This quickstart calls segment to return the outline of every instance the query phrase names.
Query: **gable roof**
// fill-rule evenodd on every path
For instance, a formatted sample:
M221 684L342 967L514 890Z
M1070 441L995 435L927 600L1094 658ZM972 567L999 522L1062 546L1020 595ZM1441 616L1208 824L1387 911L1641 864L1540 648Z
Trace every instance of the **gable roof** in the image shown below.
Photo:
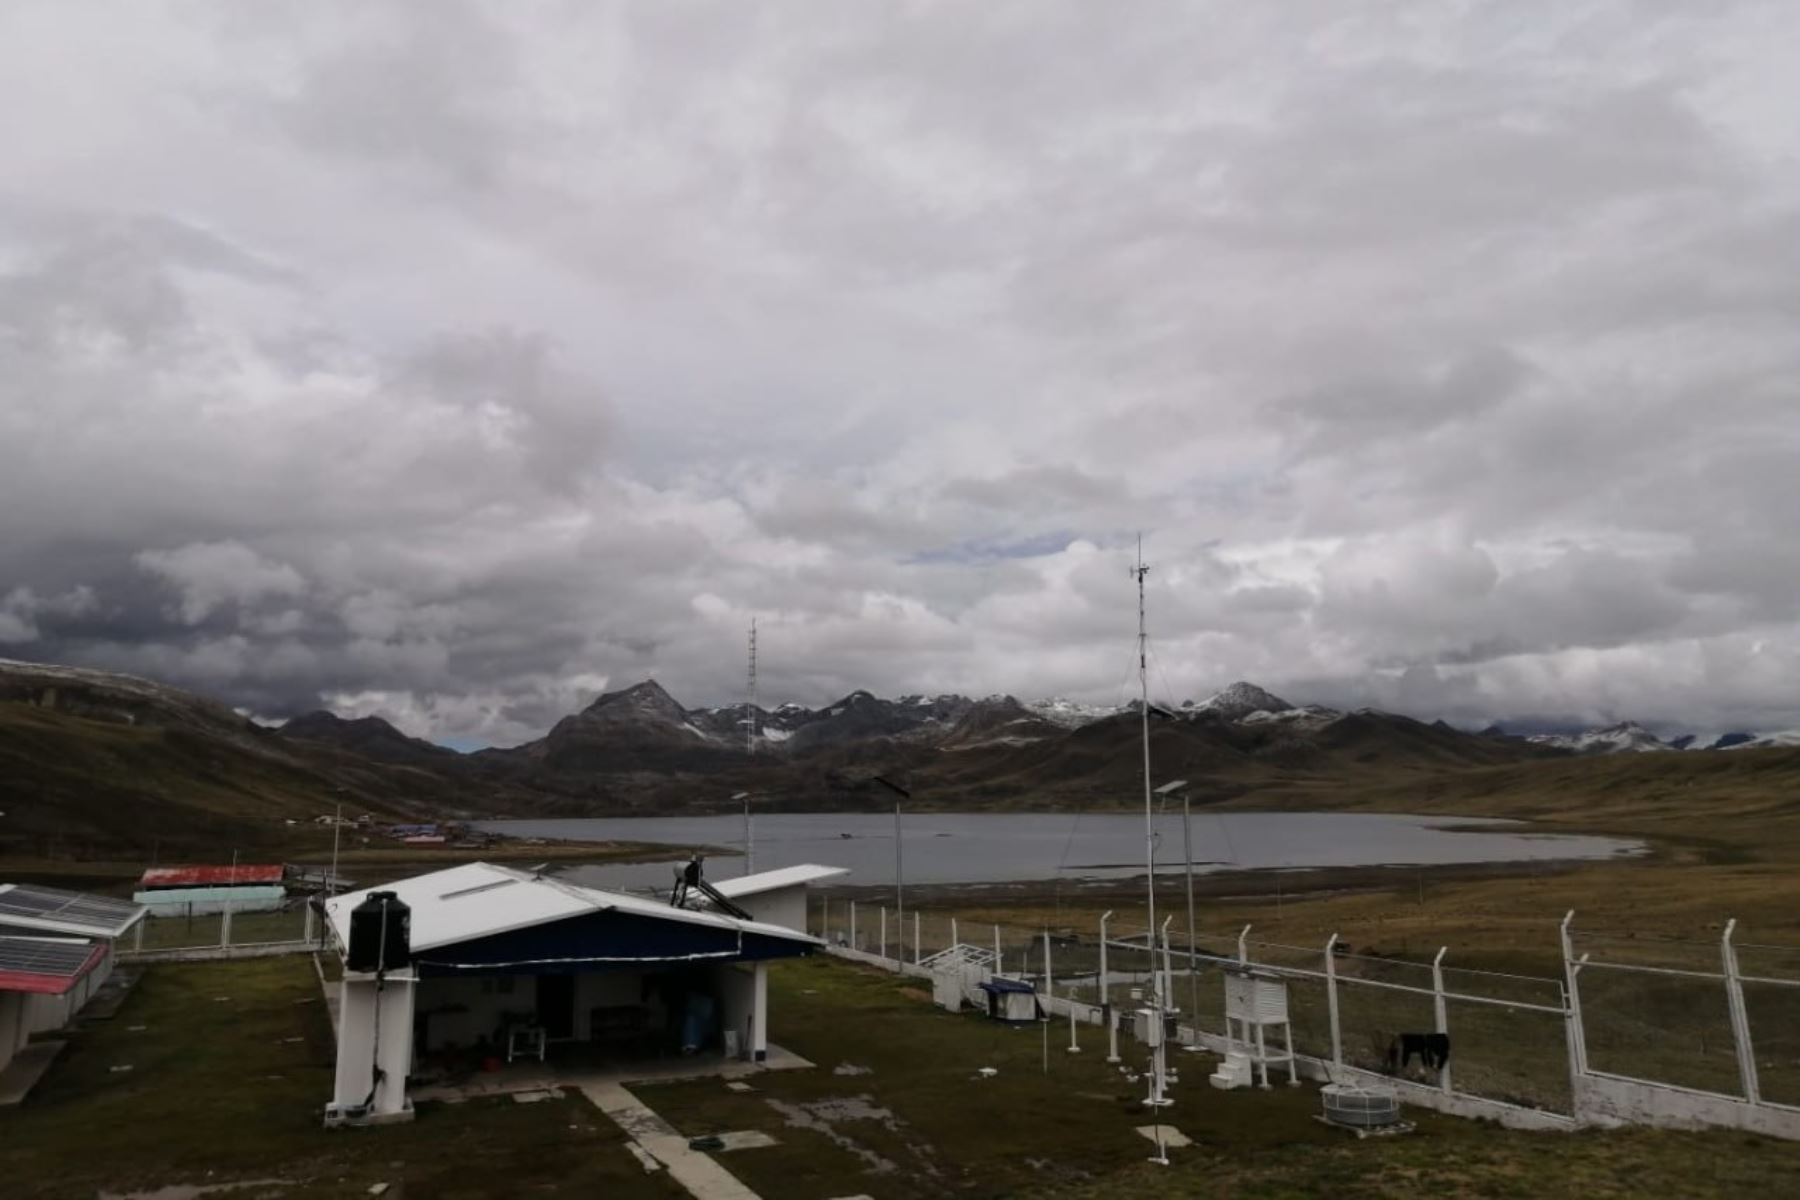
M148 910L142 905L113 898L32 885L0 884L0 929L116 939L146 915Z
M104 945L86 939L0 935L0 990L62 996L102 961L106 952Z
M147 868L140 879L140 887L144 889L271 884L281 884L284 879L284 868L278 864L262 865L179 865Z
M816 864L801 864L724 880L708 880L717 891L729 899L736 899L790 887L801 886L850 873L847 868L833 867Z
M326 901L326 910L339 942L348 945L350 912L374 891L391 891L410 908L411 947L415 953L563 920L587 913L617 911L651 918L759 934L783 940L819 944L817 939L783 926L737 919L724 914L673 907L664 902L580 885L482 861L339 895Z

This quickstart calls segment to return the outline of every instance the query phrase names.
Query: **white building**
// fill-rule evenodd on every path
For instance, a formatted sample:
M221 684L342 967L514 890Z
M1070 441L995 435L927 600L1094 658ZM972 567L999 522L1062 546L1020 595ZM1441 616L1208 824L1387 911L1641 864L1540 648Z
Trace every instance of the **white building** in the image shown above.
M756 875L735 881L748 904L760 896L773 913L789 914L798 895L799 922L787 924L675 907L658 900L582 886L490 863L473 863L331 898L325 903L332 934L350 961L352 912L375 892L391 892L410 909L410 962L382 973L346 970L341 987L337 1075L327 1122L404 1119L410 1110L406 1086L417 1056L585 1055L589 1060L734 1049L742 1057L760 1062L767 1054L767 963L809 953L821 943L803 933L805 881L787 870L771 886L758 886Z
M110 975L114 961L114 943L146 916L143 906L109 898L30 885L0 884L0 1071L35 1034L63 1028Z

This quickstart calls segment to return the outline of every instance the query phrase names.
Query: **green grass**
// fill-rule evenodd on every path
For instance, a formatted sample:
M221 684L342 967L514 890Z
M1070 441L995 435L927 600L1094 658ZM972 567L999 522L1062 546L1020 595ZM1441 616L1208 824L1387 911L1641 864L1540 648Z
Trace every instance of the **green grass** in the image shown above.
M84 1197L171 1184L273 1178L297 1181L278 1193L284 1200L363 1195L373 1182L392 1182L395 1194L417 1197L571 1196L666 1197L682 1195L663 1175L647 1176L623 1147L623 1134L583 1100L572 1098L526 1106L506 1100L422 1106L414 1123L376 1130L325 1131L320 1117L332 1085L334 1048L316 976L309 958L297 957L151 968L116 1017L82 1030L25 1106L0 1112L0 1193L12 1200Z
M1686 1134L1658 1131L1522 1133L1479 1122L1408 1110L1419 1129L1410 1136L1359 1141L1318 1124L1315 1087L1220 1093L1203 1084L1211 1056L1199 1056L1166 1119L1197 1142L1165 1169L1144 1164L1151 1147L1133 1129L1148 1122L1139 1103L1143 1089L1104 1064L1098 1031L1082 1030L1083 1054L1066 1054L1067 1025L1051 1023L1047 1074L1040 1029L1009 1030L972 1015L953 1016L933 1008L917 983L821 958L783 965L771 973L772 1037L818 1064L819 1070L758 1075L753 1093L732 1093L715 1080L636 1088L647 1103L687 1134L761 1128L782 1141L778 1147L729 1153L720 1161L768 1197L821 1197L864 1192L880 1200L949 1195L1180 1196L1518 1197L1783 1194L1800 1175L1800 1145L1730 1133ZM786 1114L811 1110L829 1115L844 1101L857 1102L822 1129L796 1128ZM981 1065L999 1068L992 1080L973 1078ZM868 1074L833 1074L846 1062ZM1144 1056L1135 1046L1125 1050L1128 1063ZM879 1170L868 1154L894 1165Z

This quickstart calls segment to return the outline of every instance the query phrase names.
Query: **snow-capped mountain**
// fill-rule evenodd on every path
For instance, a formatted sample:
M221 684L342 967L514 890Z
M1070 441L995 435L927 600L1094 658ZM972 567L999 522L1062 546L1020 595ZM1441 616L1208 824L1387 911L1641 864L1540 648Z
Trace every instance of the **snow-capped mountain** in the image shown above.
M1714 742L1710 748L1721 749L1752 749L1800 747L1800 731L1783 731L1757 735L1742 735L1741 741L1738 735L1725 735Z
M1586 754L1605 754L1629 752L1659 752L1672 751L1674 747L1664 742L1649 730L1631 720L1613 725L1575 734L1537 734L1527 738L1531 743Z
M1245 725L1259 725L1284 727L1307 732L1315 731L1323 728L1342 718L1344 714L1337 710L1318 705L1307 705L1276 710L1261 709L1247 713L1239 721Z
M1069 729L1077 728L1114 715L1124 710L1120 706L1086 705L1059 696L1036 701L1024 706L1031 712L1042 719Z
M1243 681L1237 681L1204 700L1197 703L1190 702L1182 706L1185 713L1209 712L1231 721L1241 720L1255 713L1280 713L1293 710L1295 706L1256 685Z

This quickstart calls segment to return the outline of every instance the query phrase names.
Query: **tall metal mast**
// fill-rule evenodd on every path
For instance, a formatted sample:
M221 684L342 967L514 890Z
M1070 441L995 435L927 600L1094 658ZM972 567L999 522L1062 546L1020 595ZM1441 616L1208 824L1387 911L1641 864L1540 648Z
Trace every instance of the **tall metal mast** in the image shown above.
M759 711L758 705L756 651L756 624L753 616L750 622L748 649L748 715L746 723L748 755L753 759L757 751ZM753 833L751 813L751 793L747 791L741 795L744 805L744 872L746 876L753 872Z
M758 721L759 715L757 681L757 638L755 617L750 620L749 639L748 678L748 699L749 711L747 723L748 751L753 757L757 751L758 737Z
M1147 635L1145 609L1145 578L1150 569L1142 560L1142 538L1138 539L1137 559L1132 571L1138 590L1138 629L1140 696L1140 713L1142 728L1143 783L1145 803L1149 927L1154 932L1156 921L1154 874L1155 834L1153 812L1149 734L1149 709L1147 671ZM1160 991L1156 991L1157 1005L1160 1010Z

